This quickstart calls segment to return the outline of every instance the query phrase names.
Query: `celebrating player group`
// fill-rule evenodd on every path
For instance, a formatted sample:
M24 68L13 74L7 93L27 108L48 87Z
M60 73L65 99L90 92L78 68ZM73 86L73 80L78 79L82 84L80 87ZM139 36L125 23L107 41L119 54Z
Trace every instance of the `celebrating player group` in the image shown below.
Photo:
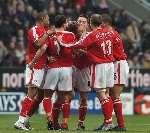
M80 95L80 101L78 117L77 130L84 130L86 126L84 122L86 118L87 110L87 103L88 95L92 89L96 92L98 98L101 105L104 118L103 123L96 129L93 131L126 131L125 123L122 108L122 102L120 98L120 95L126 83L129 70L127 61L127 57L124 51L123 42L119 34L112 26L112 21L110 16L106 14L92 14L89 19L86 15L81 15L74 21L69 20L63 15L56 15L53 27L49 22L49 17L47 14L40 12L37 17L36 24L28 32L28 45L26 69L26 85L28 89L27 94L22 103L22 107L19 115L19 119L15 122L14 126L16 129L27 130L27 131L32 129L29 122L31 117L36 111L40 103L43 102L43 106L46 114L48 130L69 130L68 123L70 116L70 104L76 91L78 91ZM113 127L112 115L113 109L117 119L117 125ZM53 103L52 101L52 95L57 95ZM62 121L59 120L59 114L62 113Z

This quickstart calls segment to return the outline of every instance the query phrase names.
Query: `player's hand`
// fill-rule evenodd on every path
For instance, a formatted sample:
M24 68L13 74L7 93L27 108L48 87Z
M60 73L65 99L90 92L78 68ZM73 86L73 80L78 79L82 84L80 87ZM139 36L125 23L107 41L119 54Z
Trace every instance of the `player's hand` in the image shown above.
M78 51L82 54L87 54L87 51L83 49L78 49Z
M56 33L55 28L51 28L53 29L48 30L46 33L50 36Z
M32 69L33 69L34 65L31 61L28 65L29 68Z
M77 49L73 51L75 52L74 53L75 57L79 57L84 55L87 54L87 51L83 49Z
M56 58L52 56L48 57L49 64L50 63L52 63L56 61Z

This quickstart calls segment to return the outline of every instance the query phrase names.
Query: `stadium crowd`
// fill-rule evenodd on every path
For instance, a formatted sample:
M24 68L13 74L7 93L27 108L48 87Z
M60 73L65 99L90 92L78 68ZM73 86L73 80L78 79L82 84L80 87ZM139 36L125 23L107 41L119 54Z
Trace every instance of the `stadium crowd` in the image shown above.
M150 29L147 22L144 21L139 24L134 20L129 17L124 9L117 9L110 12L109 6L106 0L1 0L0 3L0 61L0 66L25 66L25 57L27 43L26 32L35 22L37 16L37 12L41 11L49 13L51 23L53 24L54 17L58 14L65 14L68 18L73 19L77 18L80 13L85 13L89 15L94 12L95 13L110 13L113 19L113 23L116 28L121 34L123 39L124 39L126 52L128 55L128 60L130 67L143 68L150 68L150 44L149 46L150 38Z

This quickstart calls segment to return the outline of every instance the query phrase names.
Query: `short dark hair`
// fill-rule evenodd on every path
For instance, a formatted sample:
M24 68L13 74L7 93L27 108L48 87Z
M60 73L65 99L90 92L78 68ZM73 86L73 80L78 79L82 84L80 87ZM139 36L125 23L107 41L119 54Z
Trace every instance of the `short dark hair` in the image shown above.
M88 23L89 23L89 17L85 14L81 14L81 16L80 14L78 18L81 17L86 18Z
M81 16L80 14L78 18L81 17L83 17L87 19L88 21L89 17L85 14L81 14Z
M48 15L44 12L39 12L36 19L36 22L41 22L45 16L46 16Z
M64 23L66 23L67 18L63 15L57 15L55 18L55 22L54 23L56 28L60 28Z
M90 20L92 25L96 26L96 27L101 25L102 21L102 16L99 14L92 14Z
M110 15L108 14L102 14L102 21L105 23L110 23L108 24L112 25L112 19Z

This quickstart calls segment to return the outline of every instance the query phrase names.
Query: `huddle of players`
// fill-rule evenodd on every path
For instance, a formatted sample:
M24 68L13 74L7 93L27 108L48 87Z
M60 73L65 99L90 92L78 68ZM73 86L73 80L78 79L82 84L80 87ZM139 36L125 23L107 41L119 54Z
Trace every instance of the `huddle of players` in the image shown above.
M91 15L89 25L87 16L82 15L78 17L77 22L69 22L64 15L57 15L55 18L55 32L49 25L49 18L47 14L39 13L37 20L36 26L32 27L28 32L28 38L29 42L27 55L26 78L26 84L28 88L28 92L22 103L22 109L21 109L18 121L14 124L15 128L25 130L30 130L29 120L36 110L41 102L43 100L43 106L47 117L49 130L68 130L68 121L70 114L70 103L73 97L73 88L78 89L80 96L79 117L77 130L85 130L84 120L87 112L87 101L88 93L93 88L96 92L101 105L104 118L104 122L94 131L126 131L124 119L122 112L122 103L120 98L120 94L126 82L129 69L126 59L127 58L123 48L123 43L118 32L113 29L111 25L111 19L109 15L103 15L95 14ZM112 117L113 108L116 115L118 125L113 128ZM51 98L55 91L57 97L53 105ZM62 124L58 122L60 112L62 112L63 117ZM87 32L88 25L91 29L91 32ZM89 80L90 82L90 88L89 85Z

